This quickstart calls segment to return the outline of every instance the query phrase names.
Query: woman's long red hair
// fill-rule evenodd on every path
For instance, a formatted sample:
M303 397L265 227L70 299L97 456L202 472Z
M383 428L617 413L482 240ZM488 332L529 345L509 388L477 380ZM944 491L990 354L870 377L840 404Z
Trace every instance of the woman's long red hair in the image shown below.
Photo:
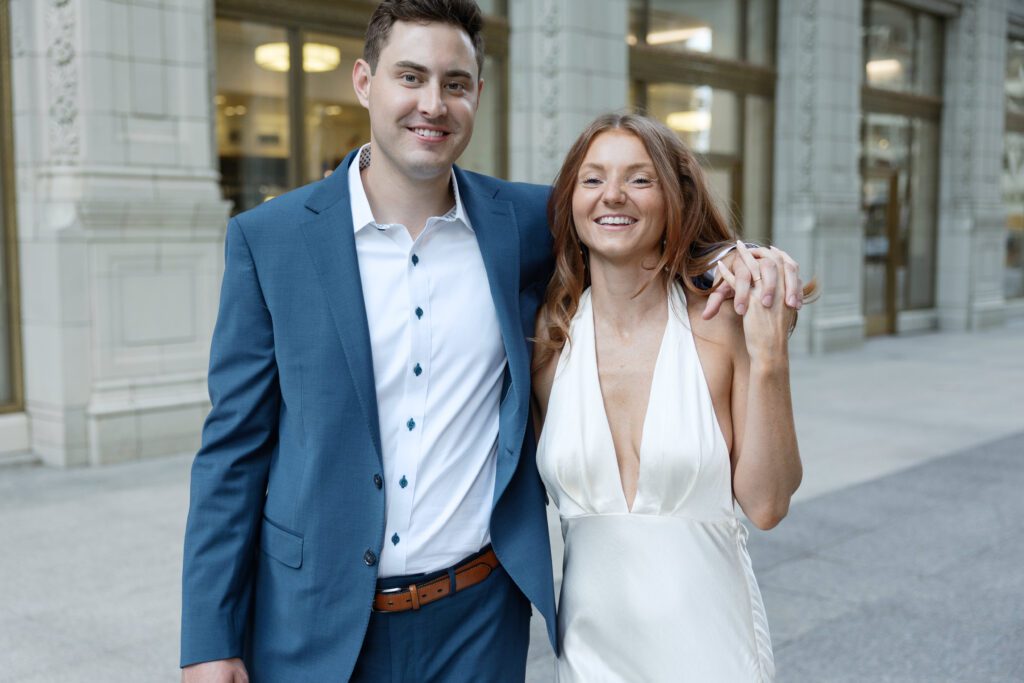
M714 202L704 173L694 155L671 130L656 120L637 114L605 114L592 121L572 146L555 181L548 206L548 218L553 237L555 269L539 313L533 367L540 368L560 351L569 337L569 327L589 278L582 244L577 233L572 214L572 200L580 168L591 144L598 135L610 130L629 131L641 140L652 160L664 200L666 221L662 253L652 271L651 282L663 271L668 283L678 280L690 291L703 296L709 293L694 286L693 278L706 273L720 249L734 242L736 237Z

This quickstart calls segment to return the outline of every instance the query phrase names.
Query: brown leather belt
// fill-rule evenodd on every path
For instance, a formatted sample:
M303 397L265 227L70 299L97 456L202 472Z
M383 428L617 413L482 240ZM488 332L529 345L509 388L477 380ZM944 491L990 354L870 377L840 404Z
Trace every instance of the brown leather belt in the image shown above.
M423 606L480 583L486 579L499 565L498 559L492 548L484 553L471 559L454 569L455 581L454 591L452 588L449 573L437 578L421 584L413 584L405 588L378 590L374 598L373 609L378 612L399 612L418 609Z

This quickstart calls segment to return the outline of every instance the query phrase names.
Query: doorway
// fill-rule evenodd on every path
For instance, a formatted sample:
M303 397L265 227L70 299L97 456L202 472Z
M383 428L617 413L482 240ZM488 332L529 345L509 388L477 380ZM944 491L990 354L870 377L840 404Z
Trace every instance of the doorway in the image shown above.
M864 312L867 335L894 334L896 330L900 268L904 267L902 234L906 234L905 226L901 224L906 213L901 206L901 184L905 182L905 175L895 168L866 168L862 185L862 221L864 233Z

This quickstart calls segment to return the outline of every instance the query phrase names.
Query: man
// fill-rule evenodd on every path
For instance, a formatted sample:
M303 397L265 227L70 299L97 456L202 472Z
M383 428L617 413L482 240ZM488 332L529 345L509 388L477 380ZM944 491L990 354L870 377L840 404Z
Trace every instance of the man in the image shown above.
M524 678L531 603L543 613L553 645L555 609L542 485L535 469L535 439L529 422L530 358L527 339L552 266L545 212L549 188L505 182L452 168L469 141L482 87L482 15L472 0L388 0L378 5L368 28L364 56L352 69L355 92L370 114L371 142L347 156L335 174L236 217L229 223L220 311L212 345L209 379L212 407L192 471L191 504L185 542L181 662L184 681L520 681Z

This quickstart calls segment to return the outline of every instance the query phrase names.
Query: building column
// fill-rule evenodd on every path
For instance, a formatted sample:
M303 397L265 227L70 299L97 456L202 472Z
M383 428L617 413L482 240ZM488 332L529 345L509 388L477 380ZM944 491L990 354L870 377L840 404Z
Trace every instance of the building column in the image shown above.
M778 75L776 94L776 130L774 150L774 196L773 227L774 243L798 260L804 280L816 277L822 294L817 302L803 308L791 345L796 352L821 352L861 344L865 330L862 312L863 240L860 218L860 178L858 173L860 88L862 79L861 4L859 0L779 0Z
M228 206L220 197L213 147L211 81L212 0L165 0L160 3L129 3L106 0L12 0L15 125L27 409L33 451L53 465L98 464L195 450L208 402L205 377L222 263L222 239Z
M599 113L624 109L628 104L628 50L623 29L628 23L628 0L518 0L509 4L510 36L510 176L512 180L549 184L553 182L568 149L589 122Z
M951 330L975 329L1001 324L1006 314L1002 279L1005 260L1005 213L1000 192L1004 127L1004 91L1008 12L1006 0L965 0L960 15L947 21L938 238L937 299L940 328Z

